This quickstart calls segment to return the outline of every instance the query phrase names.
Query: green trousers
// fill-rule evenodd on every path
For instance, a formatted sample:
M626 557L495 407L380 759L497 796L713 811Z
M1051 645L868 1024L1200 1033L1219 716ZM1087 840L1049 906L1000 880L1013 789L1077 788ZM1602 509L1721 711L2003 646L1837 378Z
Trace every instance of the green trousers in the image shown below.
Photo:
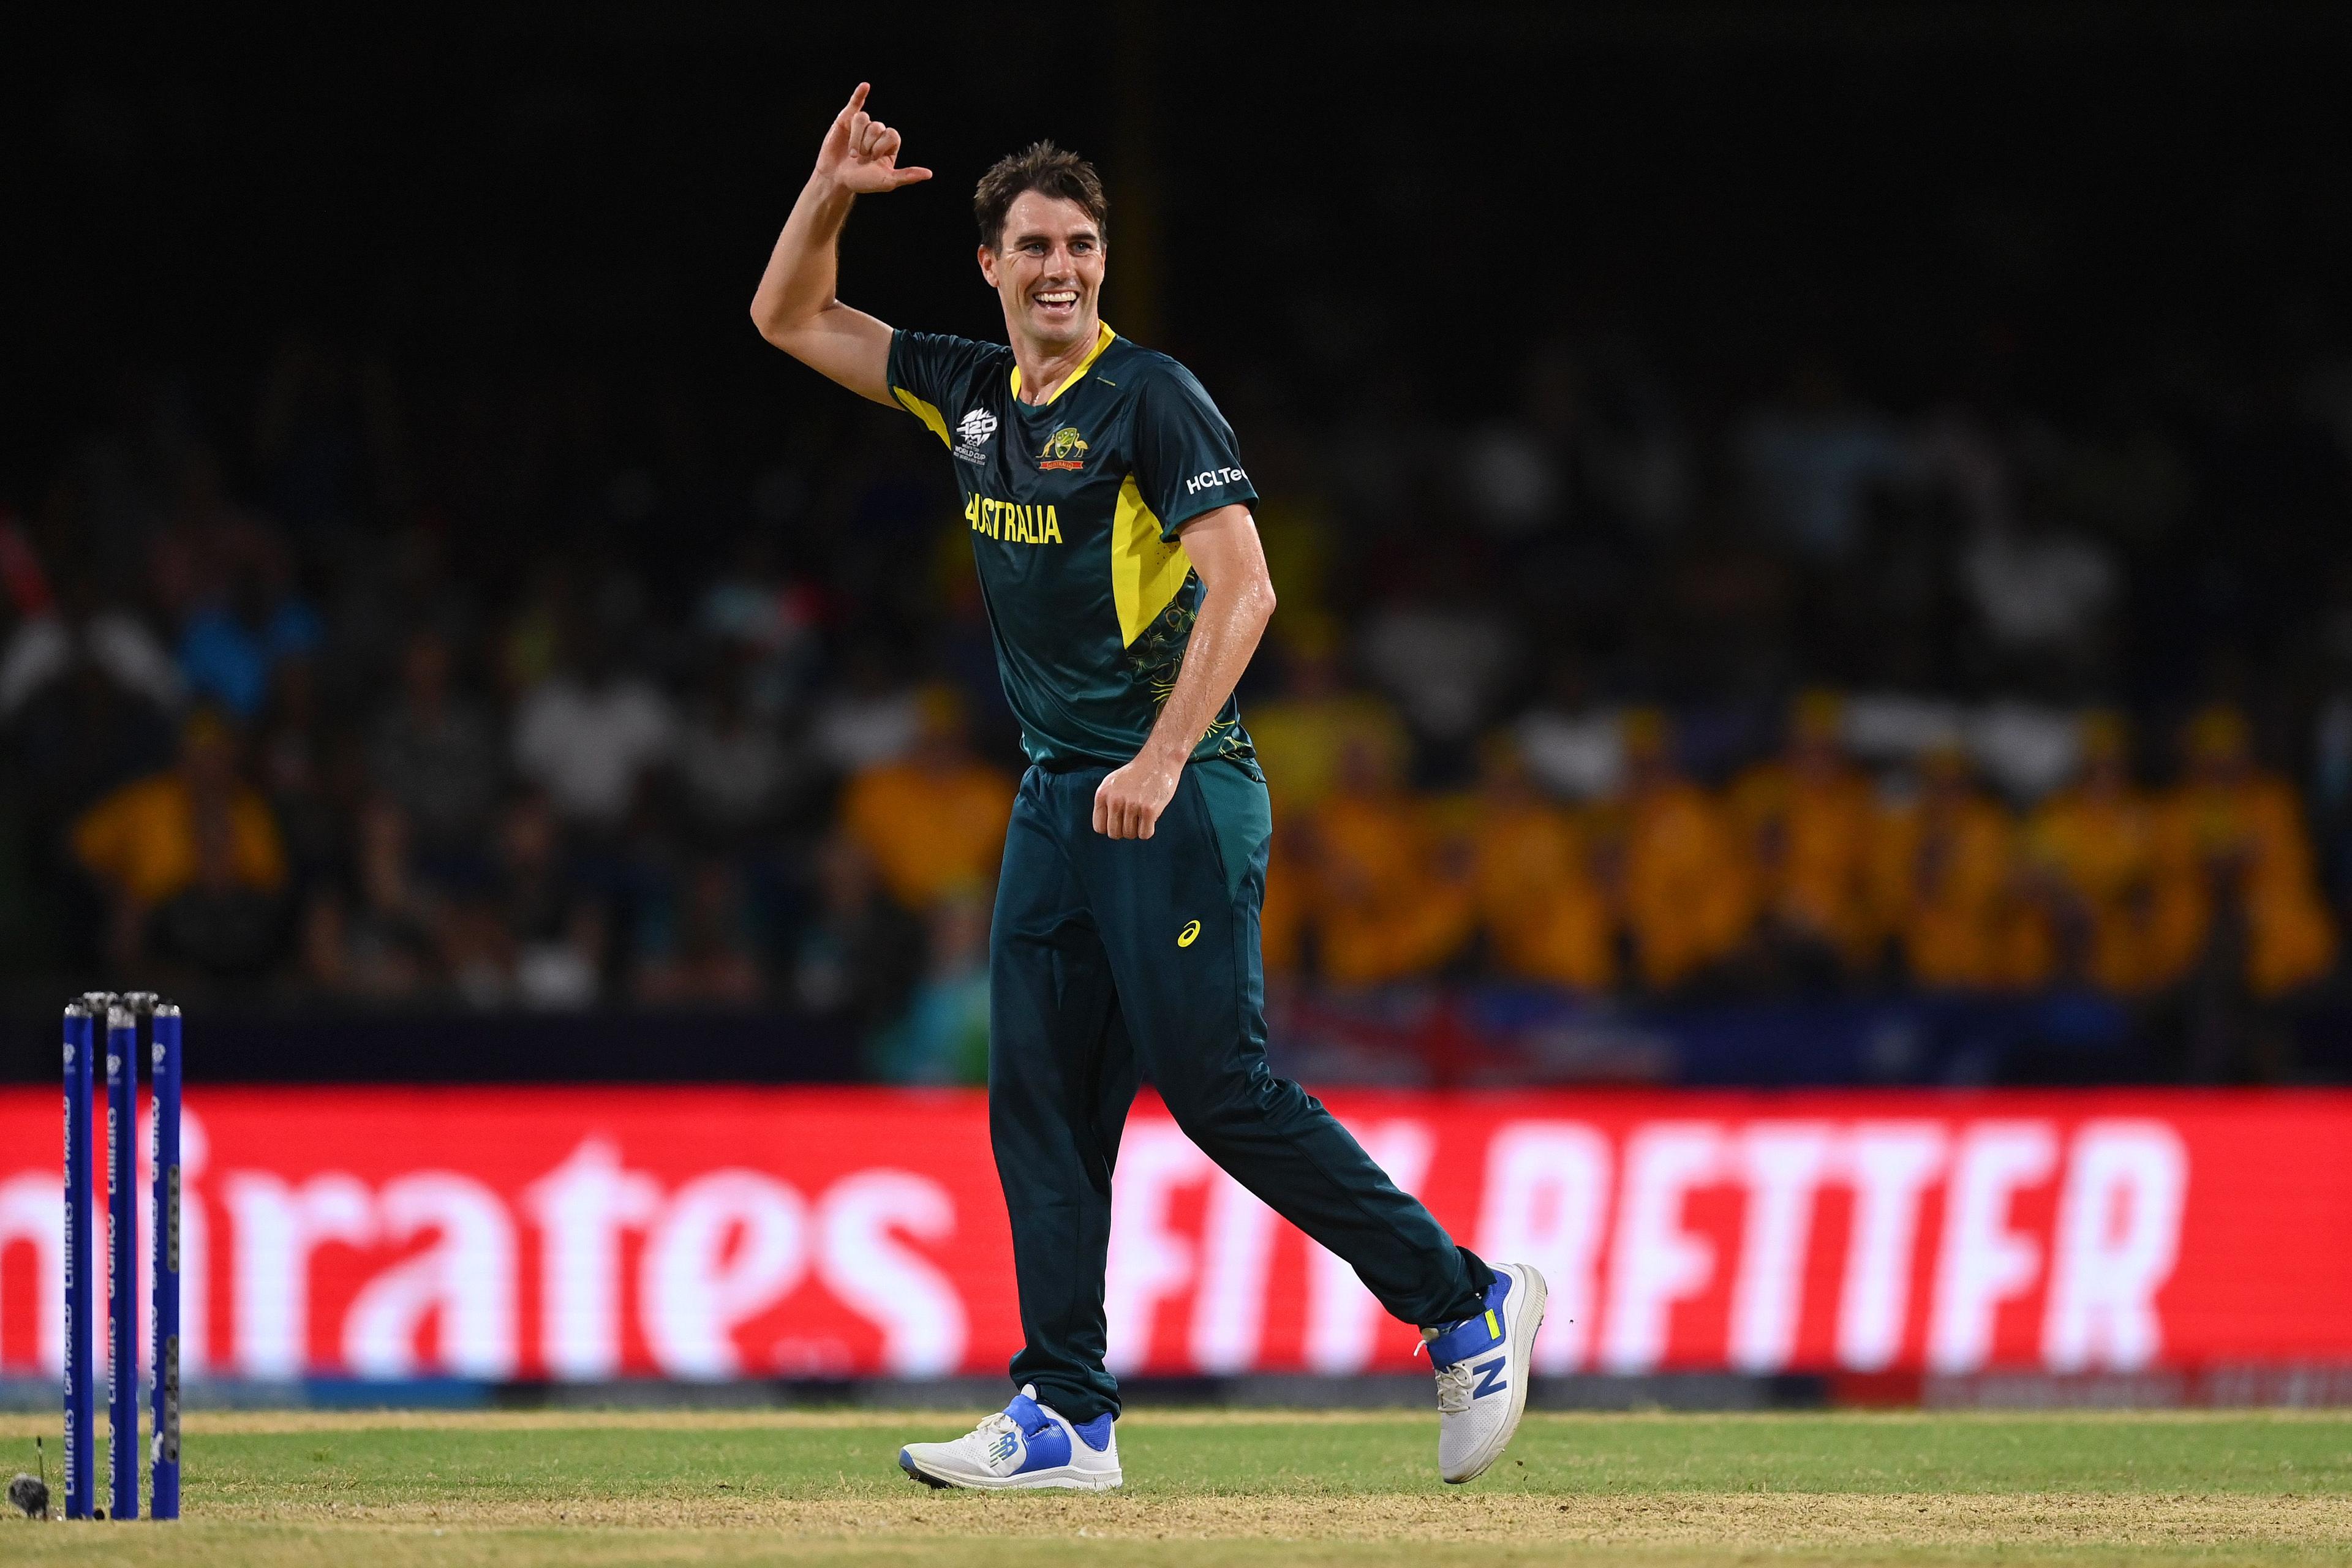
M1265 788L1252 768L1220 759L1189 765L1151 839L1114 841L1092 830L1093 797L1108 769L1029 770L1012 814L992 930L990 1108L993 1150L1011 1221L1025 1345L1012 1363L1013 1378L1075 1423L1119 1410L1118 1384L1106 1368L1105 1273L1115 1160L1124 1122L1140 1079L1151 1082L1183 1131L1245 1188L1348 1264L1391 1314L1412 1325L1447 1325L1474 1314L1493 1278L1486 1263L1455 1244L1423 1205L1399 1189L1315 1098L1271 1072L1265 1058L1259 922L1272 823Z

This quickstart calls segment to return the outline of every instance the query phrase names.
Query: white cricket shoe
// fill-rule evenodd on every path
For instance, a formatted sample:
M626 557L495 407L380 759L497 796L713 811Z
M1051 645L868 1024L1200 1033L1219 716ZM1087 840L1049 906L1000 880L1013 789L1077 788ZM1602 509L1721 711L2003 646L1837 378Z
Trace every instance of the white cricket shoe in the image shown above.
M1435 1371L1441 1420L1440 1466L1443 1480L1458 1485L1483 1474L1504 1452L1524 1414L1533 1342L1543 1318L1549 1291L1538 1270L1524 1264L1498 1264L1482 1311L1432 1338L1426 1345Z
M898 1463L909 1478L934 1488L1113 1489L1123 1484L1111 1415L1108 1413L1080 1426L1035 1401L1034 1385L1025 1385L1003 1412L986 1416L971 1433L949 1442L908 1444L901 1449Z

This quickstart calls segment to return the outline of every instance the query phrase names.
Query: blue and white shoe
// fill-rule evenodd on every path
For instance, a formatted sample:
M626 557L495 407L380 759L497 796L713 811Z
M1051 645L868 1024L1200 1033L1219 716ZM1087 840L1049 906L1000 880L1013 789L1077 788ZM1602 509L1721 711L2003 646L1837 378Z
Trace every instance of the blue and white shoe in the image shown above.
M931 1487L994 1489L1112 1489L1123 1484L1111 1415L1108 1413L1084 1425L1074 1424L1035 1400L1034 1385L1025 1385L1003 1412L986 1416L971 1433L950 1442L910 1444L901 1448L898 1463L909 1478Z
M1426 1344L1435 1373L1441 1420L1440 1465L1443 1480L1458 1485L1477 1478L1500 1458L1523 1416L1533 1342L1544 1315L1549 1288L1538 1271L1527 1265L1498 1264L1482 1312L1435 1335Z

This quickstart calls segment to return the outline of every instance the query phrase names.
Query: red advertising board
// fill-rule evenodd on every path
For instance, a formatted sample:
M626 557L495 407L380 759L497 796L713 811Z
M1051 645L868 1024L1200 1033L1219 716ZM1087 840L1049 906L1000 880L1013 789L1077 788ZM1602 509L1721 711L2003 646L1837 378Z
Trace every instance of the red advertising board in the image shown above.
M1444 1096L1335 1094L1329 1103L1376 1156L1470 1246L1542 1268L1553 1290L1538 1363L1542 1371L2095 1372L2352 1360L2352 1095L2331 1093L1534 1093ZM184 1125L184 1341L192 1374L534 1379L911 1376L1001 1370L1018 1341L1006 1226L977 1093L764 1089L192 1089ZM1383 1315L1347 1269L1221 1175L1148 1097L1131 1118L1120 1155L1108 1285L1114 1365L1153 1373L1406 1371L1415 1336ZM0 1375L54 1372L62 1358L58 1095L0 1091Z

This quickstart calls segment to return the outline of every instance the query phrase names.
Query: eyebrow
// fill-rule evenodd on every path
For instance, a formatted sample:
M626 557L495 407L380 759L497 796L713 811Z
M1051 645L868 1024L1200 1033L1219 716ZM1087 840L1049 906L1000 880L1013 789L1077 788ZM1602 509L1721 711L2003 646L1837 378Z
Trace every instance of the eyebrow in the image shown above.
M1018 236L1009 242L1014 246L1025 245L1033 242L1050 243L1054 237L1046 234L1033 232ZM1074 242L1080 239L1091 240L1097 244L1101 243L1099 234L1089 226L1072 231L1067 237Z

